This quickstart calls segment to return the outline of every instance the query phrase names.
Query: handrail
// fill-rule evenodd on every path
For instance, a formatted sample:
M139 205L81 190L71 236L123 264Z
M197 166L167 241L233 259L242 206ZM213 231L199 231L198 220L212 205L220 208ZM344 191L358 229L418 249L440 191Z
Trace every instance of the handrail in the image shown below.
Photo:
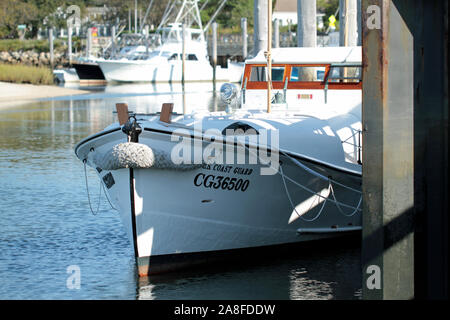
M245 77L244 84L242 90L242 104L245 104L245 96L247 84L248 79L246 78Z
M355 131L353 134L346 139L340 142L343 144L345 143L357 148L357 163L361 165L362 165L362 160L361 153L362 149L361 142L361 138L362 130L354 129ZM358 140L357 144L350 142L348 142L349 139L354 138L357 133L358 135Z
M332 68L345 67L358 67L362 68L362 64L348 63L343 62L345 63L334 63L330 64L328 70L330 70L326 74L324 80L325 85L324 88L324 101L326 105L327 103L327 97L329 80L332 73L331 70ZM358 79L361 80L361 78L359 77L340 77L337 79L348 80L354 80ZM336 79L338 78L334 78L332 79Z

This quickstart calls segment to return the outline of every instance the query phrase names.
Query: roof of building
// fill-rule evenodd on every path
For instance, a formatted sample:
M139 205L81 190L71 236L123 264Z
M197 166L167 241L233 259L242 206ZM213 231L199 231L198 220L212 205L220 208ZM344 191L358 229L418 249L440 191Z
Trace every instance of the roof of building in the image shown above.
M297 0L277 0L273 11L276 12L297 12Z

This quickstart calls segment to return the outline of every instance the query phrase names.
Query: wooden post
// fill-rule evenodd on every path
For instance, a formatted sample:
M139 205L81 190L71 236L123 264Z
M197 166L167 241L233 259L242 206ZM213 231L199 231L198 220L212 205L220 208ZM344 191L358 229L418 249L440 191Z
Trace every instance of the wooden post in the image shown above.
M374 2L380 10L380 28L372 28L368 19L364 30L363 63L364 67L363 76L362 122L363 130L363 144L362 189L363 194L362 243L362 268L363 276L362 293L364 299L414 299L414 218L413 214L414 198L414 36L392 0L378 0ZM374 5L373 0L364 0L364 8Z
M297 35L297 47L317 47L317 39L316 16L316 1L306 0L297 0L297 14L298 18ZM299 79L301 78L310 81L315 81L317 77L316 70L315 68L299 68Z
M183 22L182 27L182 88L183 106L183 114L186 114L186 106L185 87L185 63L186 59L185 55L185 33L186 33L185 29L185 25Z
M215 92L216 86L216 76L217 56L217 24L215 21L212 25L212 48L213 68L213 86Z
M171 123L171 116L173 109L174 104L172 103L163 103L160 115L160 121L167 123Z
M134 10L135 20L134 33L137 33L138 27L138 13L137 4L137 0L135 0L135 8Z
M449 193L448 148L449 144L448 87L448 1L430 0L416 0L413 7L408 0L362 0L363 82L362 118L363 131L363 160L367 159L362 168L363 213L362 250L362 299L393 299L448 300L448 241Z
M254 55L256 56L260 50L266 50L267 46L267 42L268 32L267 28L268 24L267 21L267 10L266 5L267 7L268 0L254 0Z
M243 60L245 61L247 54L248 49L247 48L247 41L248 37L247 32L247 18L241 18L242 39L242 50Z
M184 91L185 75L185 39L185 26L183 22L182 27L182 81L183 89Z
M125 103L116 103L116 108L118 116L119 124L121 125L125 124L128 120L128 105Z
M356 15L357 19L357 28L356 26L357 32L357 46L362 46L362 13L361 8L362 4L362 0L357 0L357 11Z
M271 77L272 65L271 51L272 47L272 0L268 0L267 10L268 14L267 25L268 31L267 52L267 107L267 112L270 113L271 111L271 93L272 81Z
M53 37L53 28L50 28L49 31L49 41L50 59L50 63L52 68L53 68L54 62L54 54Z
M358 32L357 24L358 26L357 9L357 0L340 0L340 46L356 46L358 42Z
M115 26L112 26L111 29L111 56L114 57L115 55L116 46L115 43L116 33Z
M316 1L306 0L297 0L297 14L298 18L297 35L297 47L316 47L317 38L316 17Z
M86 45L86 56L89 58L91 52L92 38L92 28L88 28L87 32Z
M72 27L68 27L68 54L69 64L72 64L72 31Z
M129 28L129 32L130 34L132 29L131 24L131 8L129 8L128 13L128 20Z
M149 25L145 25L144 29L145 33L146 47L146 54L150 53L149 52Z
M280 47L279 34L279 20L277 19L275 19L273 23L274 23L274 31L273 33L274 37L274 41L273 46L274 48L278 48Z

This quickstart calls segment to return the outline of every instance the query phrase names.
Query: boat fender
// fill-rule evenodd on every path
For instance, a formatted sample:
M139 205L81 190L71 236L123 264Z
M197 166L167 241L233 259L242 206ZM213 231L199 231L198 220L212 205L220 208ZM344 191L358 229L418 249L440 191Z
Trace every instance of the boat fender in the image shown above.
M174 164L169 153L159 150L151 148L144 144L129 142L128 142L115 145L110 149L103 153L95 153L92 159L95 165L103 170L116 170L124 168L132 168L136 169L141 168L143 169L148 168L169 169L176 170L193 170L201 167L201 164Z
M155 157L152 149L146 145L138 143L129 142L125 143L122 143L115 145L110 149L103 153L96 152L93 157L93 161L95 165L103 170L115 170L123 168L149 168L154 166Z

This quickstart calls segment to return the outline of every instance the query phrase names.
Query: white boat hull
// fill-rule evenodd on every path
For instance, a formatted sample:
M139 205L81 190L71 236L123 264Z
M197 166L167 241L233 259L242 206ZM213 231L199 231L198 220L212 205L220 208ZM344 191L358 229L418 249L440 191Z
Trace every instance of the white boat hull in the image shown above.
M291 243L335 237L350 231L359 230L361 226L361 211L336 206L329 190L329 183L299 167L288 157L280 155L284 175L319 193L318 196L283 179L281 175L260 175L260 165L241 164L227 165L204 165L199 168L182 171L166 169L122 169L110 171L102 170L99 174L103 182L107 181L106 176L112 176L114 183L106 185L111 202L118 208L129 236L134 245L140 276L171 269L174 257L192 253L204 253ZM354 189L360 189L361 176L334 169L321 164L300 160L304 166ZM82 144L81 149L102 153L113 145L126 141L126 136L119 130ZM169 134L145 130L139 137L139 143L155 148L172 148L176 142L171 142ZM356 207L360 205L361 195L335 184L332 190L338 201ZM296 207L295 211L288 197Z
M122 61L107 60L105 61L100 61L99 65L107 81L126 82L182 82L182 61L178 60L158 63L143 61ZM185 66L185 81L189 82L202 81L213 81L213 67L204 61L186 61ZM227 69L217 68L216 81L230 81L234 82L239 81L243 70L235 67L229 73Z

